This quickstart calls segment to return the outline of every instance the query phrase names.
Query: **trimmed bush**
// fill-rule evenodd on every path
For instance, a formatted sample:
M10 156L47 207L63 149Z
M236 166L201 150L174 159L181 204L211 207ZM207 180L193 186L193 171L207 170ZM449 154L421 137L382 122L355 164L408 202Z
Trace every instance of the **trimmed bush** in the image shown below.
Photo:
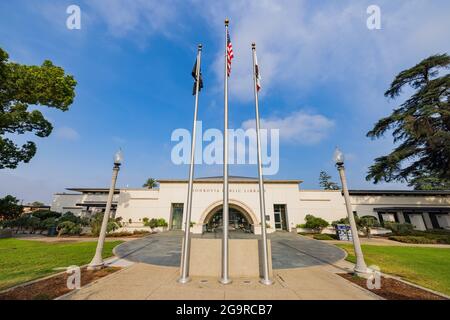
M109 237L120 237L135 236L146 235L151 233L151 232L144 230L136 230L132 232L126 231L112 233L107 235Z
M144 226L147 226L151 228L151 229L159 227L167 227L168 225L168 224L164 218L158 218L160 219L153 218L149 220L148 218L144 218L143 220Z
M434 244L438 243L436 239L431 239L426 237L420 236L390 236L389 239L392 240L404 243L421 244Z
M168 224L164 218L159 218L158 221L158 227L167 227L168 225Z
M305 228L314 230L318 232L319 232L323 229L329 226L329 223L323 219L319 217L316 217L312 215L306 215L305 218L306 223L303 226L302 224L302 229L303 227Z
M64 221L59 224L57 228L58 232L58 236L65 235L63 234L73 235L77 235L81 234L82 228L80 225L70 221Z
M324 234L317 234L313 235L313 238L317 240L334 240L336 239L336 235Z
M32 216L40 219L41 220L46 220L50 218L52 218L57 219L61 217L61 213L48 210L39 210L32 213Z
M386 222L385 221L384 227L390 230L396 235L411 235L414 231L414 227L412 224L406 223Z

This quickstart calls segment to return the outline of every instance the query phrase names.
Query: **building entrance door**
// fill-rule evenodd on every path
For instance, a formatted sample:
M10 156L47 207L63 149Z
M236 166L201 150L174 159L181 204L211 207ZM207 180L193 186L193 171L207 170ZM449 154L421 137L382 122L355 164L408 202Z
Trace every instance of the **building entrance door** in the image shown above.
M246 218L244 214L237 209L230 206L229 211L229 230L232 231L251 232L251 225L247 218ZM223 209L222 207L214 213L207 223L207 231L218 231L222 230L223 226Z
M172 204L171 224L170 229L173 230L181 230L182 228L183 214L183 204L177 203L173 203L175 204Z
M274 213L275 229L278 230L285 230L287 231L286 210L286 205L282 204L281 205L277 204L275 204L274 207Z

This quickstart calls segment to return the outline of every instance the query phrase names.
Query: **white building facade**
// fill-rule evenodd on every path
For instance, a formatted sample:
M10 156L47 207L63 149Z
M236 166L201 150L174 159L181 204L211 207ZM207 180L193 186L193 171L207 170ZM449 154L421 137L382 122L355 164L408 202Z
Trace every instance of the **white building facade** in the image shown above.
M360 217L368 215L374 216L382 223L387 221L406 222L413 224L417 230L438 229L450 229L450 191L380 191L350 190L352 209ZM346 217L345 201L341 191L305 190L300 188L302 180L266 180L265 185L265 211L269 232L279 230L291 231L297 225L305 222L305 216L309 214L322 218L330 222ZM113 200L112 215L123 219L127 223L140 224L146 218L164 218L168 223L169 229L176 230L184 228L184 217L186 210L187 180L168 179L159 181L159 188L151 189L117 189ZM261 229L258 180L254 178L238 177L229 177L230 228L259 234ZM222 217L223 181L221 177L195 179L194 186L191 222L194 233L210 232L222 226ZM55 194L51 209L60 212L71 212L82 215L88 215L105 210L108 188L71 188L72 193L63 193Z

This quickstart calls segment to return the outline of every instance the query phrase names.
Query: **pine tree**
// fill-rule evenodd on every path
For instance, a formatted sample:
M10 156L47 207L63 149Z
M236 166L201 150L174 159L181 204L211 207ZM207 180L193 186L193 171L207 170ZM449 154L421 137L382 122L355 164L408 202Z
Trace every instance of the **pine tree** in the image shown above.
M340 190L340 188L336 182L330 181L332 177L325 172L326 171L321 171L319 177L319 185L325 190Z
M374 164L370 167L366 179L378 183L382 181L390 182L395 181L406 182L417 189L435 188L440 189L450 188L450 107L449 103L450 89L450 75L446 72L439 74L442 69L450 69L450 56L445 54L431 56L425 59L415 66L399 73L385 93L386 97L393 99L400 96L404 87L409 86L415 89L415 93L388 116L378 121L372 130L366 135L374 140L383 136L389 131L392 131L394 142L398 144L390 154L376 158Z

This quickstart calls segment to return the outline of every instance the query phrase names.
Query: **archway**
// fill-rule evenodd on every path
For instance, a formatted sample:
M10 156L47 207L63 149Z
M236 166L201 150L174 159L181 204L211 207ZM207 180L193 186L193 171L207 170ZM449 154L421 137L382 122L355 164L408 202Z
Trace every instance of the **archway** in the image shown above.
M245 208L241 205L230 201L229 206L229 231L245 232L249 233L254 232L254 227L258 222L252 211L247 208ZM201 218L200 223L204 226L203 230L207 232L216 232L222 230L223 222L223 206L221 201L208 208L204 213Z

